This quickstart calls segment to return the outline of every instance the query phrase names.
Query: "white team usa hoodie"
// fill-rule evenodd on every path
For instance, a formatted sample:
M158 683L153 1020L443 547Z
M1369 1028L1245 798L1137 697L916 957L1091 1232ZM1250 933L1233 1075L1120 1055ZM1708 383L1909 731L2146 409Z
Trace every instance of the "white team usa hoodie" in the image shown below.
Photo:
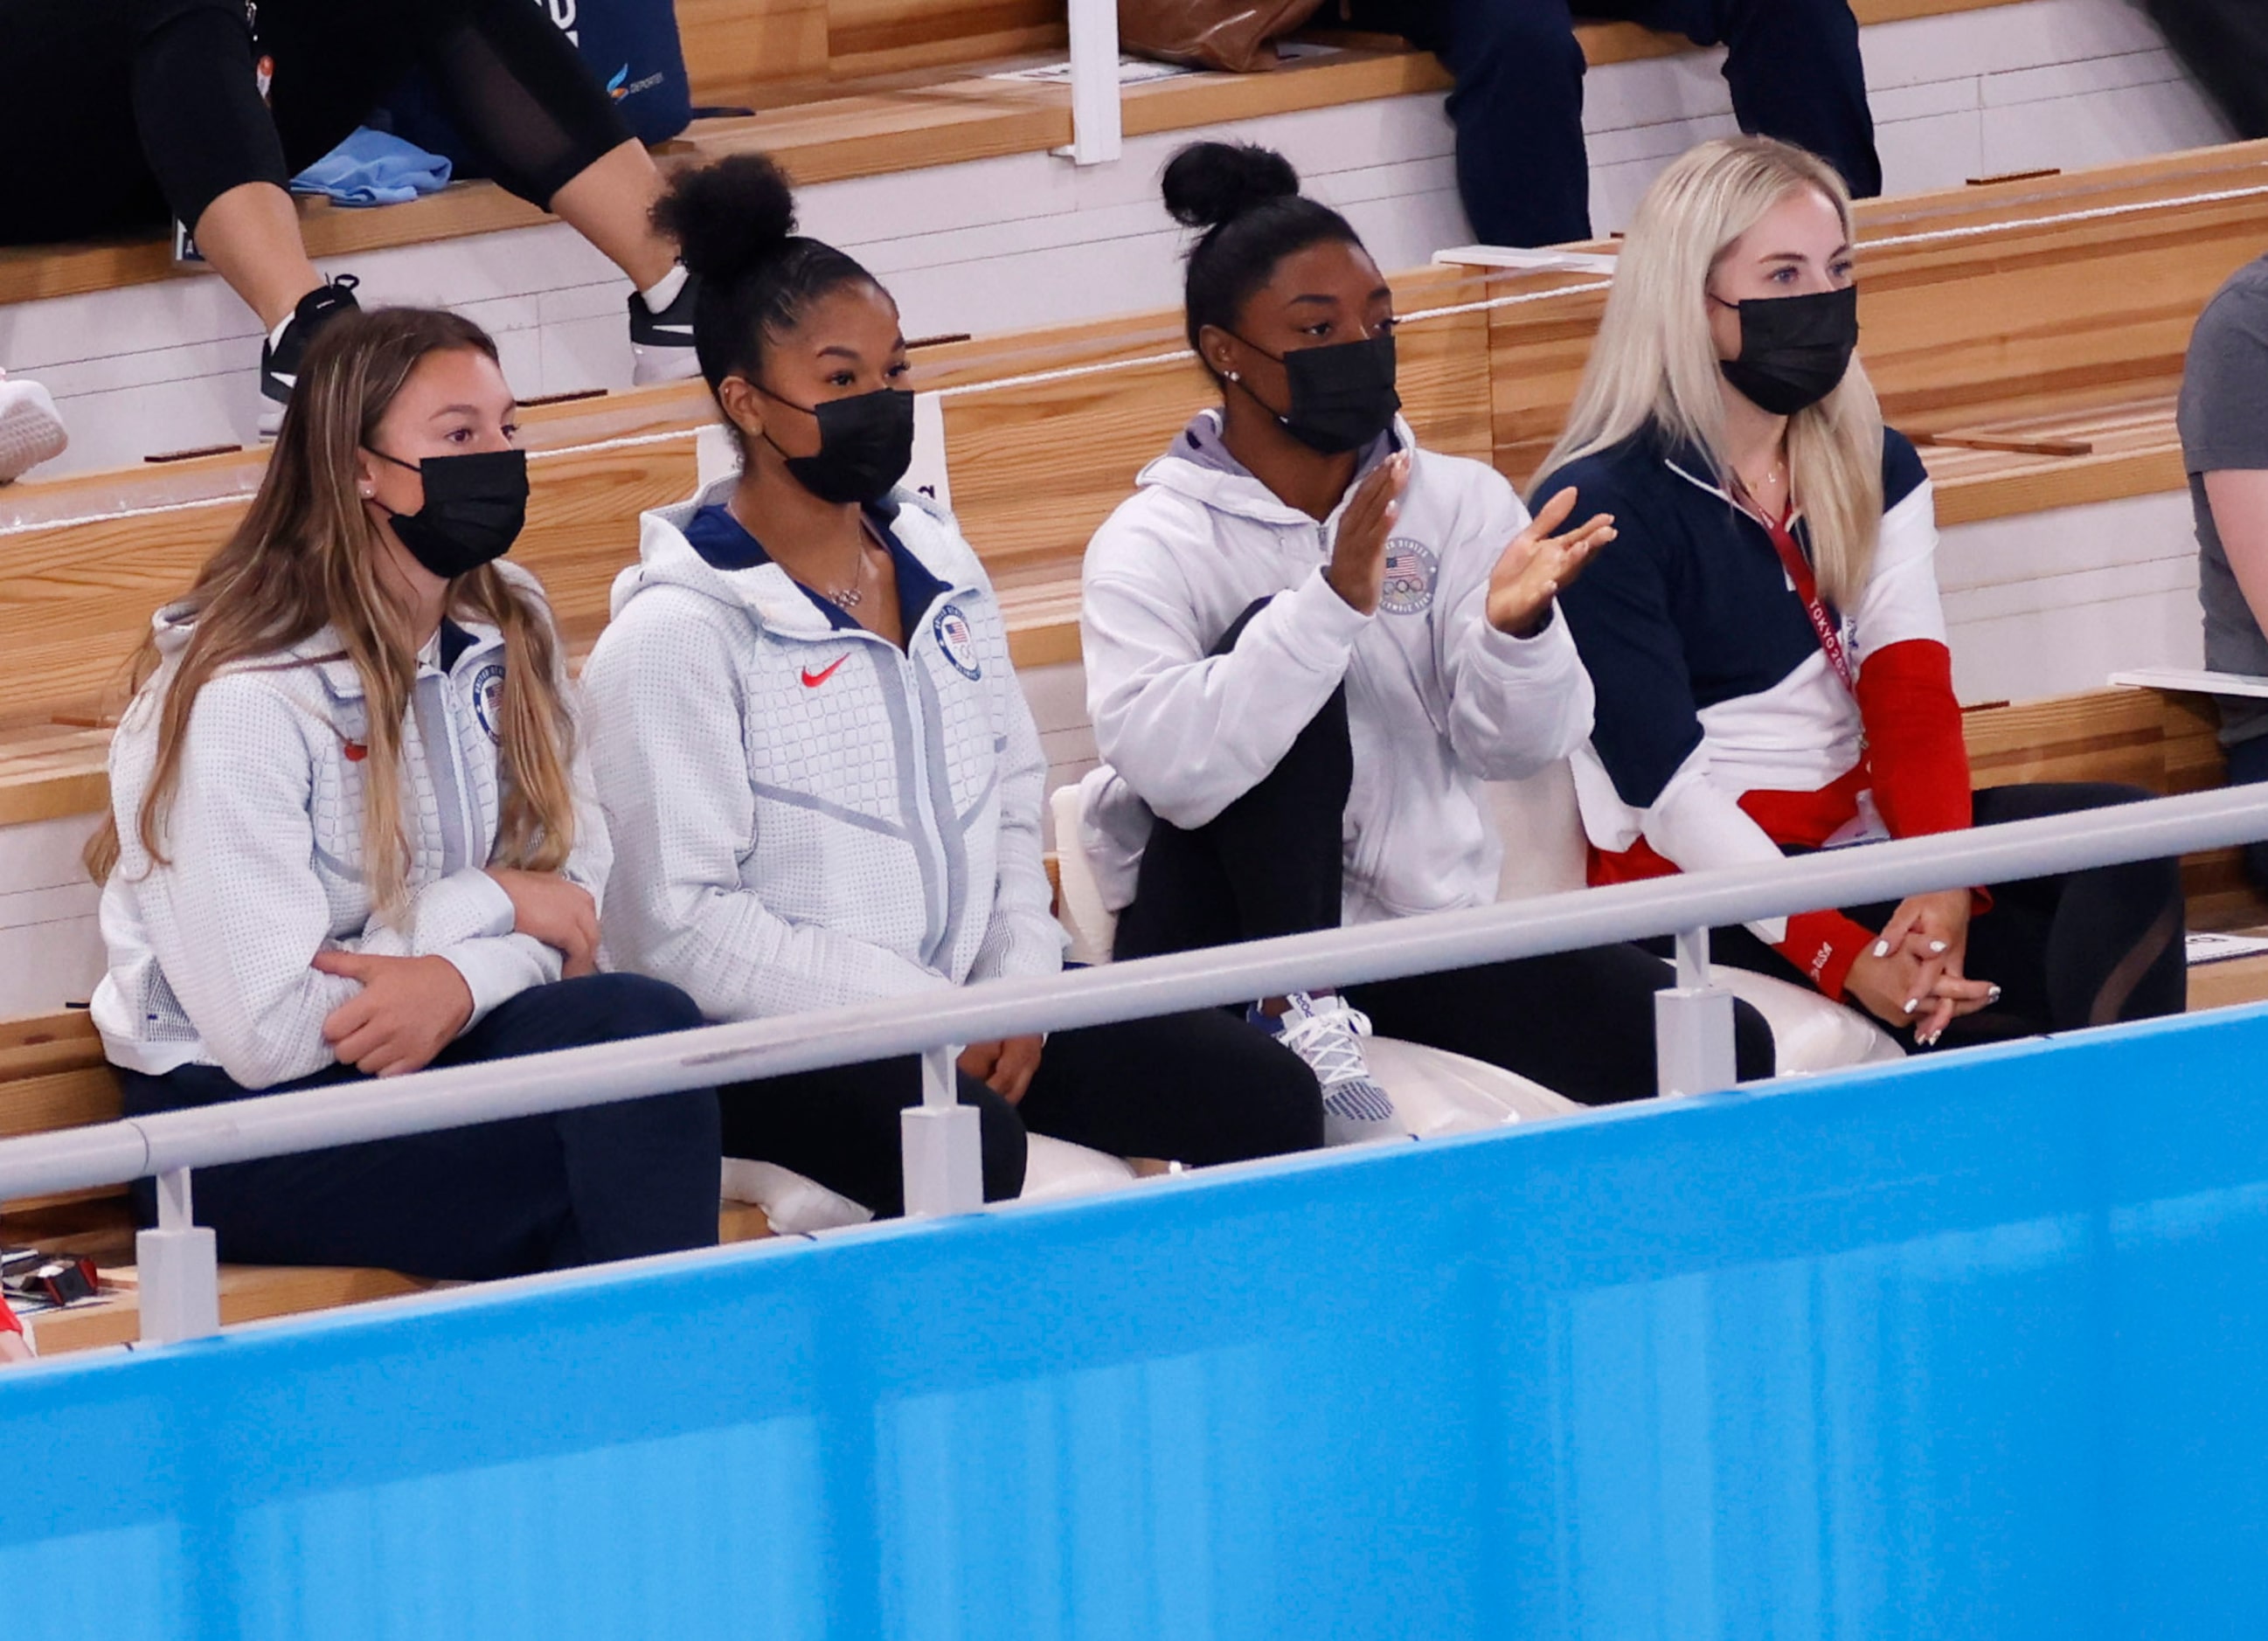
M377 919L363 876L363 804L367 723L362 681L328 628L279 657L225 668L201 689L186 732L176 795L162 841L171 865L156 865L142 847L138 816L156 763L159 710L193 628L177 607L158 612L154 623L164 664L128 709L111 744L108 769L122 855L103 891L99 916L110 965L93 997L92 1013L112 1063L154 1075L192 1063L215 1064L242 1086L255 1090L315 1073L335 1063L320 1026L360 985L308 967L325 947L387 956L440 955L460 969L475 999L469 1027L519 990L560 977L561 954L515 929L507 894L486 872L500 819L497 702L505 673L503 636L485 623L447 624L420 657L403 740L409 905L399 929ZM610 860L605 826L578 754L577 838L563 875L600 895ZM523 588L536 590L533 577L502 564Z
M1197 416L1092 539L1085 561L1082 633L1090 713L1104 765L1082 783L1082 836L1114 908L1130 902L1153 815L1189 829L1204 825L1272 770L1335 689L1346 684L1354 773L1345 818L1344 922L1351 924L1486 903L1496 897L1503 846L1484 802L1483 783L1530 776L1582 746L1591 729L1592 690L1563 619L1526 641L1497 632L1484 616L1488 578L1503 550L1530 520L1511 484L1484 463L1422 451L1401 420L1363 456L1355 482L1396 448L1414 456L1388 547L1383 600L1374 615L1355 612L1324 579L1344 501L1321 524L1282 501L1245 470L1220 443L1218 411ZM1232 624L1256 600L1273 597L1225 656L1209 654Z
M921 607L907 602L908 651L859 627L836 623L774 563L723 570L704 560L684 534L697 511L731 494L729 476L690 501L644 516L640 563L616 579L610 623L585 667L599 789L621 849L602 915L610 954L617 962L681 986L712 1020L762 1017L912 993L970 981L1057 971L1063 955L1039 839L1045 766L1035 726L1010 666L1003 616L978 560L949 519L902 489L889 526L901 547L939 585Z

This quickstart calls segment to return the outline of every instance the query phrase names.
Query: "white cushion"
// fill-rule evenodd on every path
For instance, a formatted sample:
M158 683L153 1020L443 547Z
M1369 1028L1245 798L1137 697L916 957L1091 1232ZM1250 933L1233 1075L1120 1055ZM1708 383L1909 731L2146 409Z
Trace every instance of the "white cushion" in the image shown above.
M1831 1000L1808 987L1733 967L1712 965L1712 983L1753 1004L1768 1021L1774 1035L1778 1072L1785 1076L1827 1071L1841 1067L1903 1060L1905 1052L1884 1028L1856 1009Z
M1498 900L1511 901L1577 889L1587 886L1587 847L1578 810L1572 766L1564 759L1535 775L1519 781L1489 783L1486 789L1491 813L1505 846Z
M1035 1133L1029 1135L1026 1177L1020 1200L1032 1201L1063 1199L1122 1188L1135 1182L1138 1177L1130 1163L1087 1147Z
M801 1174L775 1164L729 1157L722 1162L722 1198L759 1206L777 1234L803 1234L870 1222L871 1210ZM1037 1134L1029 1135L1026 1177L1020 1200L1032 1201L1066 1198L1119 1188L1134 1183L1138 1176L1127 1162L1091 1149Z
M1398 1116L1412 1136L1420 1138L1484 1130L1524 1121L1534 1121L1578 1111L1583 1107L1538 1084L1493 1065L1454 1053L1395 1039L1373 1038L1365 1041L1365 1055L1373 1076L1393 1098Z
M873 1218L871 1210L799 1174L771 1163L727 1157L723 1159L721 1195L725 1200L759 1205L776 1234L803 1234L868 1222Z
M1080 787L1076 783L1057 788L1050 796L1051 818L1057 845L1059 920L1070 937L1069 960L1094 966L1110 960L1115 936L1116 915L1107 909L1089 858L1080 844Z

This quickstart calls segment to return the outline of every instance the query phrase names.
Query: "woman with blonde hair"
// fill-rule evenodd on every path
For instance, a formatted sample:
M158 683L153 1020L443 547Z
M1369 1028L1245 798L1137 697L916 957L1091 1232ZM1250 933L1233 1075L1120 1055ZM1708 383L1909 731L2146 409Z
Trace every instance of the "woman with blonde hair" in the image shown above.
M1614 290L1565 433L1544 466L1538 495L1571 486L1616 519L1621 540L1560 600L1598 695L1593 735L1574 762L1594 882L1613 882L2115 804L2143 794L2106 784L2039 784L1972 791L1933 560L1937 541L1931 482L1911 443L1884 425L1872 386L1853 356L1859 331L1851 203L1837 173L1810 153L1769 138L1705 143L1674 163L1646 196L1621 249ZM2176 862L2158 860L1792 917L1716 933L1719 959L1808 983L1869 1013L1922 1048L2179 1012L2184 1002L2183 905Z
M92 1006L129 1115L686 1028L701 1022L684 994L657 981L596 972L596 906L611 854L578 753L560 642L534 579L502 561L524 522L528 482L494 343L475 325L446 313L398 308L342 318L312 349L261 486L245 519L180 601L158 613L110 757L113 821L91 848L110 965ZM384 1266L429 1277L493 1277L713 1243L720 1138L714 1094L703 1090L199 1171L197 1208L229 1261Z

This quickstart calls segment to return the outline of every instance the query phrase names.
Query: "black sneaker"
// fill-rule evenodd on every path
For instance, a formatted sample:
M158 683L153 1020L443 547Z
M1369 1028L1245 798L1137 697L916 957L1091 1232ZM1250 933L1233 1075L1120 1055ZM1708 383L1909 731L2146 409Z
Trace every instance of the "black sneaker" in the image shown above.
M659 314L650 309L642 295L634 290L629 297L629 328L634 359L633 383L639 386L690 379L700 373L694 344L694 310L698 291L698 279L688 275L674 300Z
M260 383L262 398L259 430L262 438L273 438L278 430L308 346L322 328L342 313L359 310L354 292L358 282L353 276L343 275L305 296L283 327L262 345Z

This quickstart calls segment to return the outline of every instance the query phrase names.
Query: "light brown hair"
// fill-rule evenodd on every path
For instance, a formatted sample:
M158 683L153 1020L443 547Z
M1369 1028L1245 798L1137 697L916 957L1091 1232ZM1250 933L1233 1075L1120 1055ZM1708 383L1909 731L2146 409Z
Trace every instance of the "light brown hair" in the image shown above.
M476 324L444 311L394 307L342 316L325 328L308 351L261 484L244 520L202 568L176 614L195 628L164 688L155 766L136 825L150 859L166 865L165 827L180 779L183 743L200 689L223 669L277 659L328 627L364 685L367 714L362 869L375 908L390 918L405 904L409 851L402 811L401 738L417 666L404 614L379 575L379 531L357 492L358 452L370 445L386 412L419 364L431 354L469 350L497 360L496 344ZM495 862L546 872L563 866L574 843L571 719L563 695L563 667L556 633L542 601L490 563L455 578L448 591L449 614L499 628L507 654L498 724L503 790ZM121 856L115 813L86 848L86 865L98 881L106 880ZM153 634L132 659L130 683L138 696L163 664Z

